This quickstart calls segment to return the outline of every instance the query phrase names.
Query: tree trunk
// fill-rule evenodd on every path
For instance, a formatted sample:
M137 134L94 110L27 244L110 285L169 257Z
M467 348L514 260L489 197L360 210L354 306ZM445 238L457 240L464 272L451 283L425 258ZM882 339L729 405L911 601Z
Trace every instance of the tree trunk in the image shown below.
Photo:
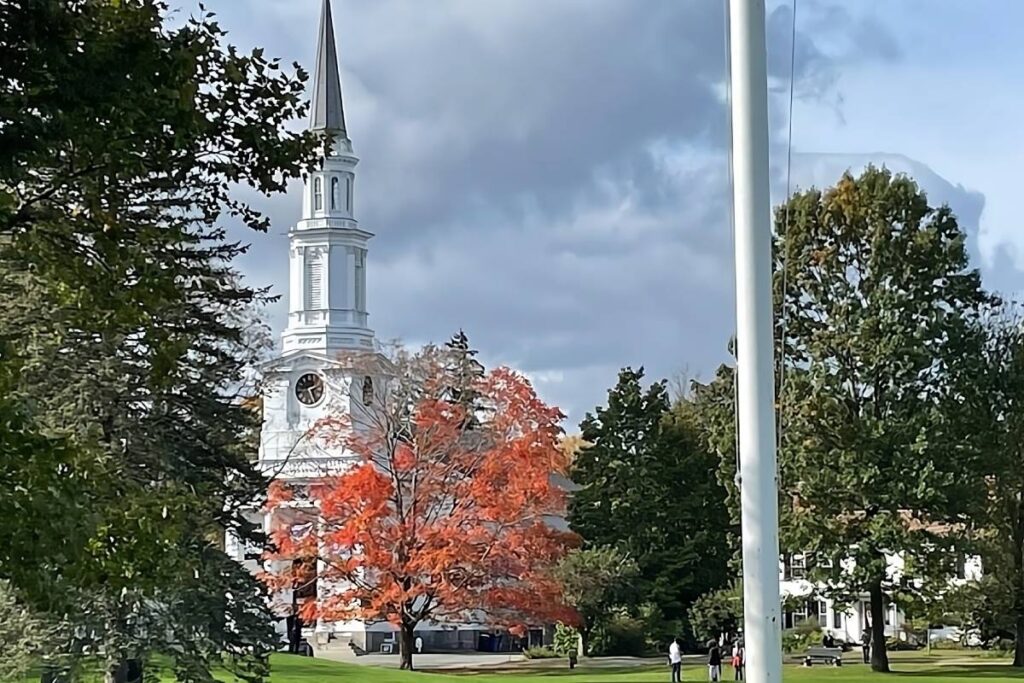
M1018 614L1015 626L1015 640L1014 657L1012 666L1017 667L1024 667L1024 614Z
M890 673L889 661L886 648L885 627L885 611L884 596L881 585L881 576L869 586L871 617L871 669L876 672Z
M1013 582L1013 602L1015 614L1015 641L1013 667L1024 667L1024 507L1019 498L1015 508L1015 517L1012 536L1014 573Z
M413 670L413 656L415 639L414 632L415 624L402 623L400 630L400 669L405 670Z
M580 642L579 646L580 650L579 654L584 657L589 656L590 651L591 629L586 626L579 630L580 637Z

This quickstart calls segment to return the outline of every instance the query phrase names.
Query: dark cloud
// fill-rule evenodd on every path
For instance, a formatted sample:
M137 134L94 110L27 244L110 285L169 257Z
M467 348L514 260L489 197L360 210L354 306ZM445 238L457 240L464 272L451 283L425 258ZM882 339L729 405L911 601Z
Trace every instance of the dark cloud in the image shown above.
M369 259L369 306L378 336L418 342L443 339L462 326L489 362L509 363L532 375L546 398L560 404L576 420L600 400L621 365L646 365L653 377L670 376L685 368L706 378L722 358L733 324L731 237L729 218L724 3L675 0L454 0L425 3L418 0L334 0L348 122L360 163L356 207L362 225L377 233ZM838 71L853 60L898 59L898 44L875 24L850 15L838 4L801 4L797 40L797 98L838 103ZM241 6L225 1L223 21L242 43L266 45L269 52L310 63L319 1L253 0ZM792 15L783 4L771 10L768 21L775 189L782 183ZM299 199L294 195L263 203L274 222L273 235L258 239L244 266L254 282L285 287L285 232L299 215ZM800 158L801 170L816 163Z

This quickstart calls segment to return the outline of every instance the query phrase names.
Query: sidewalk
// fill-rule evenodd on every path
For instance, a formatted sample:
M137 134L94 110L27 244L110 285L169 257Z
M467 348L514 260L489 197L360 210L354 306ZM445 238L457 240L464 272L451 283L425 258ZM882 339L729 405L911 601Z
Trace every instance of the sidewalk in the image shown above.
M462 653L420 654L414 656L414 664L417 670L454 671L548 670L567 669L568 665L565 658L527 660L519 653L487 653L467 652ZM665 663L666 658L608 657L582 658L576 668L601 670L622 669L656 666ZM397 668L400 662L398 655L369 654L357 657L349 653L333 650L316 651L318 658L370 666ZM696 666L705 663L702 655L686 655L684 659L684 667Z

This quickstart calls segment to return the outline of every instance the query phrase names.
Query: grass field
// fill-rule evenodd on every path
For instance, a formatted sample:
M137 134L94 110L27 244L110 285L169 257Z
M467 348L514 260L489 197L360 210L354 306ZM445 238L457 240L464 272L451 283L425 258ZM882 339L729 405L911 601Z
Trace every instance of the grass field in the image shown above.
M536 683L560 681L567 683L666 683L670 678L667 666L613 671L582 668L570 673L567 669L494 673L476 672L454 673L408 673L390 669L339 663L323 660L277 654L273 660L272 683ZM968 680L974 680L996 683L1024 680L1024 670L1016 671L1000 660L962 655L930 658L894 659L893 668L897 671L890 676L871 673L864 665L853 664L838 668L820 666L807 669L793 665L787 666L784 675L786 681L814 683L819 682L853 683L878 682L896 679L929 681L935 683L961 683ZM706 681L706 672L703 667L691 665L684 668L685 681ZM733 677L731 669L725 668L724 679L730 682ZM174 681L168 673L159 680Z
M571 673L567 670L557 670L530 672L447 674L413 673L282 656L275 660L273 683L313 683L317 681L335 681L339 683L478 683L541 683L545 681L559 680L568 683L664 683L670 679L667 666L621 671L600 671L579 669ZM928 662L893 662L897 673L892 676L873 674L863 665L850 665L840 668L787 666L784 676L786 681L801 682L831 681L850 683L890 680L894 678L915 679L937 683L957 683L973 679L994 683L1024 680L1024 671L1015 671L1005 664L989 659L957 659L941 658ZM687 681L706 681L706 670L691 665L684 673ZM726 668L724 680L732 680L732 670Z

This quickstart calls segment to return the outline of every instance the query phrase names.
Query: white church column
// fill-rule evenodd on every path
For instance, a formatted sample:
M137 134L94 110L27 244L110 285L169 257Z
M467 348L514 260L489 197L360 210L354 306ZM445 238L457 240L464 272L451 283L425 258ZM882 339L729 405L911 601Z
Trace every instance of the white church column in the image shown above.
M346 257L348 280L346 303L346 308L351 311L356 309L356 302L355 295L356 291L355 278L355 248L348 246Z

